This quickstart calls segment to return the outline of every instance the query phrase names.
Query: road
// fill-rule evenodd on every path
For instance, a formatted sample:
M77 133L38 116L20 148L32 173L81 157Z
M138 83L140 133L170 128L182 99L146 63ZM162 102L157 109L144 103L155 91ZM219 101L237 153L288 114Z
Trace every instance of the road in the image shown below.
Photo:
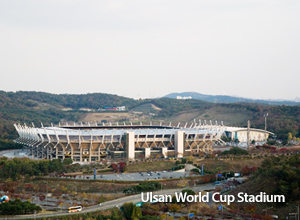
M141 194L137 194L135 195L129 196L114 200L102 203L101 206L99 205L88 207L83 209L80 213L86 213L104 210L112 208L117 206L119 207L123 206L124 203L128 202L137 203L141 202ZM32 214L33 215L20 215L16 217L14 217L0 218L1 219L31 219L37 217L35 218L50 217L61 216L79 214L77 213L57 212L58 213L48 214L36 214L36 216ZM181 189L170 189L157 191L153 192L153 195L173 195L176 193L174 192L179 192L183 190L183 188L179 188ZM200 186L192 187L190 189L197 191L211 190L215 188L214 184L209 183L211 184L204 184Z

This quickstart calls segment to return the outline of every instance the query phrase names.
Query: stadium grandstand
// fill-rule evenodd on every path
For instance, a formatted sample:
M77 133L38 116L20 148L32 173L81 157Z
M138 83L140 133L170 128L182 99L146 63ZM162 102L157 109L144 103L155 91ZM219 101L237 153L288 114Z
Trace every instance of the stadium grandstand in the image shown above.
M215 124L198 123L198 125L194 119L194 123L178 124L174 126L170 123L166 126L161 123L157 125L151 123L147 125L141 123L137 125L123 123L109 124L71 124L60 125L55 126L52 124L48 127L41 125L41 127L29 126L25 124L13 124L19 135L15 142L22 144L33 158L40 159L60 159L71 158L73 161L86 162L98 161L105 158L129 160L153 157L167 157L171 156L180 158L186 155L196 154L202 152L208 153L212 151L212 145L220 139L225 130L225 127L222 122L219 126L217 122Z

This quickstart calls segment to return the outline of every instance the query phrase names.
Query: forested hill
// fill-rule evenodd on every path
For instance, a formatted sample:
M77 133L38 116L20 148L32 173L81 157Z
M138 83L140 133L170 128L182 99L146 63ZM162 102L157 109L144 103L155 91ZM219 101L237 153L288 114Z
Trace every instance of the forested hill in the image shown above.
M52 122L57 123L62 119L73 121L77 121L82 113L78 112L79 108L89 108L96 109L108 106L121 106L125 105L126 107L130 108L137 104L138 102L132 99L109 94L105 94L97 93L81 95L72 95L66 94L58 95L41 92L8 92L0 91L0 139L12 139L16 137L16 134L13 127L13 123L19 122L22 123L32 123L38 124L41 122L48 124ZM78 111L64 112L62 108L70 108Z
M264 128L264 121L263 114L269 112L268 123L268 130L275 133L281 138L285 138L288 132L292 132L292 135L299 137L300 119L300 106L274 106L251 103L217 104L196 100L179 100L166 98L156 99L136 100L115 95L97 93L81 95L74 95L64 94L58 95L41 92L6 92L0 91L0 139L13 139L17 136L12 123L29 123L34 122L37 126L41 121L48 126L51 122L57 123L63 120L79 122L85 112L78 111L81 108L88 108L95 109L102 108L106 106L126 106L129 111L144 111L145 106L155 106L155 116L151 116L151 120L160 120L178 122L191 122L195 119L218 120L223 120L226 125L231 125L246 126L247 120L251 120L252 127L259 128ZM63 111L64 108L72 108L74 111Z
M83 108L91 108L96 109L101 108L107 106L120 106L125 105L130 108L137 103L132 99L115 95L110 94L98 93L86 94L82 95L82 94L78 95L72 94L61 94L59 95L42 92L26 92L22 91L14 93L12 92L5 92L1 91L0 94L1 101L8 102L18 102L18 104L23 105L29 107L37 107L39 103L46 103L51 105L54 107L63 107L76 109Z
M256 209L256 213L262 214L264 209L268 207L272 207L272 212L280 217L278 219L285 219L287 213L295 212L297 206L295 205L299 205L300 197L300 155L294 151L294 153L290 152L290 155L284 155L268 157L264 160L258 170L253 172L247 182L234 189L229 193L237 196L238 193L246 193L249 195L258 195L262 192L267 194L265 195L283 195L285 198L285 202L275 202L271 203L262 202L240 203L235 205L234 209L238 209L238 205L241 209L246 211L250 204L254 207L253 211L254 213Z

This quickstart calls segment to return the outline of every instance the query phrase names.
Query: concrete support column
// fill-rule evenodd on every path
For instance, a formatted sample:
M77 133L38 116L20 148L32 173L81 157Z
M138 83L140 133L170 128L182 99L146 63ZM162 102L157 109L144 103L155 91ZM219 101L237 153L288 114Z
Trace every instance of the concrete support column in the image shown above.
M100 146L102 145L99 145L98 150L98 158L99 162L101 158L100 155Z
M74 155L73 146L70 146L71 150L71 158L74 162Z
M151 153L151 148L144 148L145 150L145 159L150 157Z
M63 154L62 152L63 156L62 154L63 157L63 161L65 158L65 148L63 147L62 146L63 150Z
M40 158L43 159L45 152L44 148L45 150L45 147L42 147L40 153Z
M93 150L92 152L92 143L89 148L89 162L93 161L91 159Z
M80 162L82 162L82 148L80 147L79 151L80 149Z
M34 159L34 148L32 147L31 149L32 159Z
M163 158L167 158L168 155L167 154L168 149L169 148L165 147L160 148L162 149L162 155L165 157Z
M132 160L135 159L135 150L134 137L135 139L134 134L135 133L131 131L126 133L126 152L127 158L128 160Z
M184 141L185 137L184 139L185 132L183 131L176 131L175 134L175 157L182 158L184 154Z
M46 159L49 159L49 146L50 148L49 144L46 148Z

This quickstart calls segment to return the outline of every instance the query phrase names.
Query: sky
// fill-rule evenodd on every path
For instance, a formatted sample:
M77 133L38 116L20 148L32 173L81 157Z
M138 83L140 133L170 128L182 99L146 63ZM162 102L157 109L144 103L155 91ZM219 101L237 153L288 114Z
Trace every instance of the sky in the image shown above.
M300 0L191 0L187 1L169 0L22 0L0 0L0 90L9 91L41 91L59 94L109 93L134 98L151 98L160 97L173 92L195 92L214 95L229 95L260 99L294 99L300 95Z

